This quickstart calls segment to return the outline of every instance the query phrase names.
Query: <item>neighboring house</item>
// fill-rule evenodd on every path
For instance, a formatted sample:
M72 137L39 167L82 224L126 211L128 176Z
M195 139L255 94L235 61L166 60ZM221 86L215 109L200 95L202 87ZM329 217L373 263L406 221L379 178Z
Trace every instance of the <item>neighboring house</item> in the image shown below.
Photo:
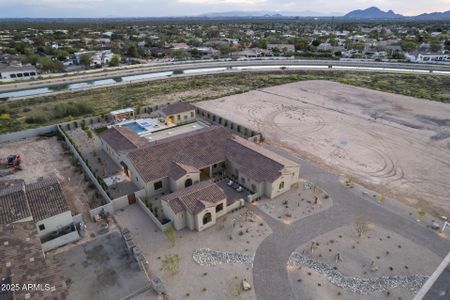
M0 181L0 224L9 224L23 222L32 221L32 216L27 201L25 189L25 185L23 180L9 180L7 181Z
M56 179L52 178L40 180L34 183L27 184L22 180L16 180L0 181L0 224L12 224L26 222L33 222L37 229L40 238L47 241L51 239L65 234L65 230L69 228L71 232L74 230L72 213L69 208L59 183ZM59 246L72 241L68 240L63 243ZM78 234L75 235L79 238Z
M196 120L196 116L195 107L189 103L183 102L172 104L160 110L160 115L165 119L167 124L176 124L178 125L192 122Z
M281 52L285 51L288 52L295 52L295 47L294 45L286 44L268 44L267 47L267 49L272 50L276 49L280 51Z
M72 214L63 193L59 182L53 178L47 178L49 179L40 180L34 183L26 185L26 193L29 206L35 223L38 230L39 237L42 238L53 232L61 232L66 227L73 225L73 221Z
M412 62L423 63L450 63L450 60L448 54L438 53L417 53L413 54L406 54L405 57L408 60Z
M24 79L31 78L37 76L37 72L35 67L29 66L16 66L10 65L0 64L0 79Z
M45 255L42 250L40 240L37 233L35 225L32 221L28 221L12 224L6 224L0 223L0 238L1 242L0 269L0 283L3 288L0 292L0 299L4 300L21 299L67 299L68 294L67 284L58 264L51 260L45 260ZM23 284L31 284L35 287L42 284L42 290L31 288L22 288ZM18 286L22 287L20 288L8 288Z
M209 181L202 182L162 197L161 201L164 213L171 220L174 227L177 231L186 227L192 230L201 231L215 224L217 219L227 213L227 197L223 190L217 185Z
M103 50L101 51L82 51L74 53L75 60L77 64L81 64L81 58L84 54L85 55L89 56L90 60L90 66L101 66L109 64L112 59L114 55L111 50Z
M147 145L149 143L146 139L139 136L130 129L126 127L114 126L100 134L100 138L103 150L119 165L125 166L125 172L127 172L126 166L124 162L129 151L134 150Z

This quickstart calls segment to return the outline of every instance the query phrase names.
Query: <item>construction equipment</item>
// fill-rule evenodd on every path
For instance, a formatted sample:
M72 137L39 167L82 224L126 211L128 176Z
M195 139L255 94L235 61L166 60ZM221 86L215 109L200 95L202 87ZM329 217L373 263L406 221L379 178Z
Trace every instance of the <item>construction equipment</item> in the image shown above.
M5 168L4 169L0 169L0 177L10 175L17 171L22 170L21 163L21 158L19 154L14 154L16 155L9 155L6 160L6 162L3 162L3 160L0 160L0 164L5 166Z

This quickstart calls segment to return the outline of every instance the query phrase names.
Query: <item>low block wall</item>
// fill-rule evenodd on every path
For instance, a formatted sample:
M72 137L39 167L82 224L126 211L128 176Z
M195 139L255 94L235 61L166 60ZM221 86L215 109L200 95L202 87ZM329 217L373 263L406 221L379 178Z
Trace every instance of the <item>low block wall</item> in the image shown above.
M139 198L137 198L137 202L138 204L141 208L151 219L161 231L163 231L172 223L170 222L169 222L163 225L154 215L148 208L143 201Z
M8 133L0 135L0 143L3 142L12 142L23 139L33 137L44 134L46 134L57 131L57 125L51 125L49 126L34 128L30 129L11 133Z
M126 196L119 197L112 200L112 203L114 211L117 210L124 208L128 206L129 206L129 204L128 195L124 195Z
M80 237L77 230L76 230L69 233L49 241L42 244L42 248L44 252L46 252L57 248L80 239Z
M108 203L106 204L101 206L90 210L90 217L94 220L96 215L100 214L103 210L106 213L113 214L114 212L114 208L112 203Z

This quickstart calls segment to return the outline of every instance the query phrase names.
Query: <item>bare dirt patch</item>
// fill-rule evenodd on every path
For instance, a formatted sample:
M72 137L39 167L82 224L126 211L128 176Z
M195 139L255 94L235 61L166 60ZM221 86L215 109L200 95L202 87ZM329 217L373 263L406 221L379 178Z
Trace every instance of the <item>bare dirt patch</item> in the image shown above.
M430 251L395 233L373 224L367 224L367 230L359 238L355 222L354 225L345 226L327 233L299 247L295 252L334 267L345 276L350 276L360 278L374 278L395 275L406 276L420 274L429 277L440 262L440 258ZM408 299L412 298L411 292L404 288L387 289L376 295L362 295L347 291L343 288L333 285L322 275L308 267L300 266L288 266L288 274L291 286L299 299L340 299L382 299L388 297L395 299ZM337 261L336 257L339 253L341 260ZM310 247L314 244L312 252Z
M55 137L50 138L36 137L14 142L4 143L0 144L0 157L5 158L11 154L19 154L22 159L22 170L1 179L23 179L27 183L32 183L43 177L55 177L59 180L68 203L73 214L81 213L85 221L90 221L88 201L93 197L95 190L89 187L89 183L85 180L85 176L80 169L74 168L71 164L71 157L68 150L63 149L61 142Z
M120 226L129 229L135 242L149 262L151 271L156 275L161 278L171 299L256 299L253 287L250 291L242 291L241 284L244 278L253 286L252 269L248 266L237 264L224 264L213 266L202 266L193 261L193 253L195 249L208 248L219 251L234 251L251 254L255 253L258 246L271 232L270 228L263 220L256 216L246 218L246 208L236 211L218 219L217 224L207 230L200 232L186 230L178 231L176 241L173 247L162 232L158 230L154 224L138 205L132 205L116 214L116 219ZM167 256L178 254L181 258L178 273L172 276L162 270L162 263Z
M261 131L269 143L283 147L304 157L327 166L363 184L414 206L423 208L437 215L450 214L448 179L450 175L450 105L382 92L326 81L306 81L283 85L198 103L196 105L236 122Z

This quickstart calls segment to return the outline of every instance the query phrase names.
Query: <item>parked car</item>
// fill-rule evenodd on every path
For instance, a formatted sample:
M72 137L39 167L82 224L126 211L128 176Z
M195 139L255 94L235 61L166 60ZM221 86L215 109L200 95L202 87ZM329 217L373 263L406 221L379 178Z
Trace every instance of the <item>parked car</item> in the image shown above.
M231 180L230 179L227 183L228 186L232 186L234 182Z
M240 186L235 190L238 192L242 192L243 190L242 186Z

